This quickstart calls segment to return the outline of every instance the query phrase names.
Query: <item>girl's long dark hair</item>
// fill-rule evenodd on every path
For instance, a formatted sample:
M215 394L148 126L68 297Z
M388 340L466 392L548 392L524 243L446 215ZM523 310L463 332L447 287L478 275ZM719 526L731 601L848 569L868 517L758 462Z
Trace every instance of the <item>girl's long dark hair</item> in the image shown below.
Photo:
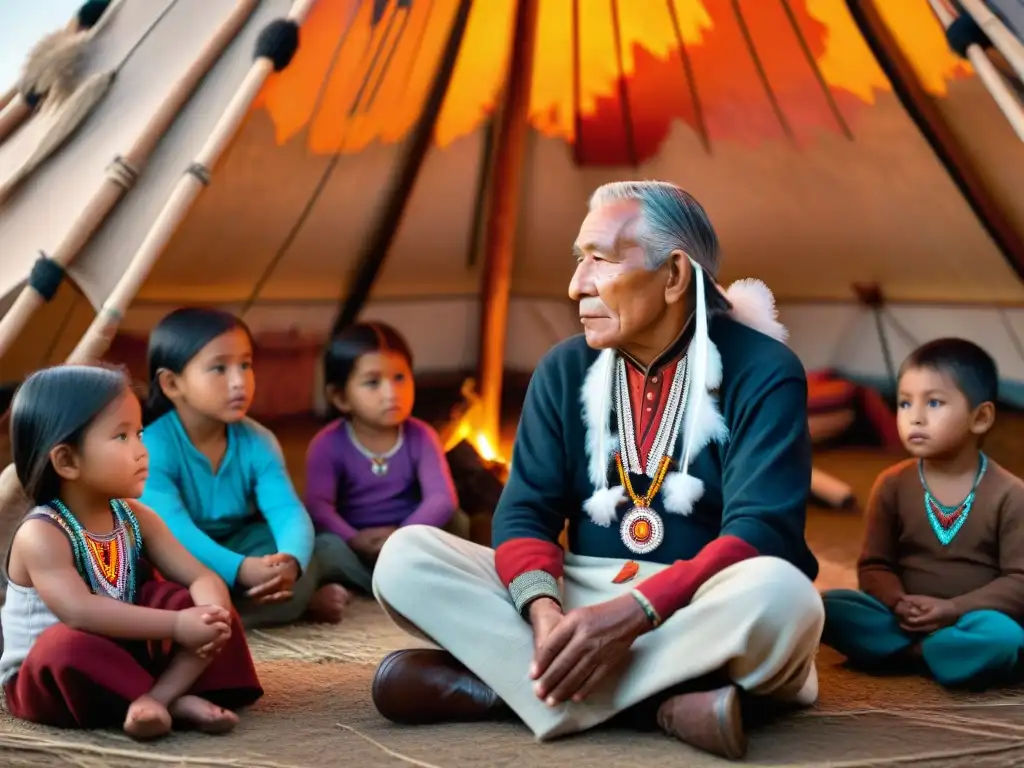
M347 385L360 357L369 353L388 351L399 353L408 363L411 370L413 363L412 352L404 337L395 329L387 324L377 322L357 323L343 330L330 341L324 355L324 383L342 391Z
M251 338L251 332L243 321L230 313L212 308L182 308L169 313L153 329L149 337L148 356L149 392L143 421L147 425L174 408L173 403L166 397L159 383L159 374L163 369L179 375L192 359L209 343L225 333L238 329L243 331Z
M65 443L78 449L86 431L100 413L128 391L128 378L122 370L108 367L69 365L44 369L30 375L16 392L11 409L11 438L13 458L17 476L29 498L37 504L44 504L59 496L61 482L48 455L56 447Z

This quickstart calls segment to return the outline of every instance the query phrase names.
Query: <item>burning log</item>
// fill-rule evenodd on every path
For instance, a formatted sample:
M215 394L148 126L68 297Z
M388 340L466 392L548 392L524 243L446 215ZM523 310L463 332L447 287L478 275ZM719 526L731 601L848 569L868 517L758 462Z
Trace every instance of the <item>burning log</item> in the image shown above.
M490 546L491 520L504 486L501 467L482 458L472 443L464 439L446 454L462 510L469 516L471 525L471 541Z

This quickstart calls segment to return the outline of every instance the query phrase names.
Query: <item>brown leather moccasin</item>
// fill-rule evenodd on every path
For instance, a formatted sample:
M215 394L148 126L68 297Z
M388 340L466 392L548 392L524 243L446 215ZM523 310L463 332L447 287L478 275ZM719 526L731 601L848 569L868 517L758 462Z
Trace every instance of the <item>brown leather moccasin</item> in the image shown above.
M403 724L428 724L446 722L464 722L490 719L508 711L505 705L493 690L446 651L433 649L407 649L393 652L383 659L376 670L372 686L372 699L379 713L392 722Z
M747 742L743 726L739 688L730 685L710 691L679 694L668 699L658 708L657 719L658 725L668 734L696 748L728 759L737 760L746 756Z

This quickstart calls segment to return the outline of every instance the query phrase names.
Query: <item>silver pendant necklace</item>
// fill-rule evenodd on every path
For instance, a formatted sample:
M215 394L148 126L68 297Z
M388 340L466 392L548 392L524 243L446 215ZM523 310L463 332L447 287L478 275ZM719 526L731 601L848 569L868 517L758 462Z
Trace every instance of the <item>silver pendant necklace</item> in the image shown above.
M377 477L384 477L389 472L389 460L403 447L404 437L404 425L399 426L398 438L392 448L384 453L375 453L366 448L359 440L350 422L346 420L345 424L348 435L353 444L362 455L370 461L372 473Z

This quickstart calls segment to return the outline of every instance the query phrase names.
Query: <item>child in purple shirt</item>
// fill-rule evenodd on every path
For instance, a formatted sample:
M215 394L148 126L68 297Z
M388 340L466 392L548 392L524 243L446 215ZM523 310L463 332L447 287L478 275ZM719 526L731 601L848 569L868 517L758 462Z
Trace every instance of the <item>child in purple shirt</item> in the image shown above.
M410 416L415 396L411 352L405 340L393 328L381 323L359 323L336 336L327 348L324 361L327 399L343 416L324 427L312 440L307 453L306 505L318 534L318 547L330 543L332 568L341 582L370 592L373 566L384 542L398 528L417 524L468 530L468 521L458 509L456 492L440 440L432 427Z

